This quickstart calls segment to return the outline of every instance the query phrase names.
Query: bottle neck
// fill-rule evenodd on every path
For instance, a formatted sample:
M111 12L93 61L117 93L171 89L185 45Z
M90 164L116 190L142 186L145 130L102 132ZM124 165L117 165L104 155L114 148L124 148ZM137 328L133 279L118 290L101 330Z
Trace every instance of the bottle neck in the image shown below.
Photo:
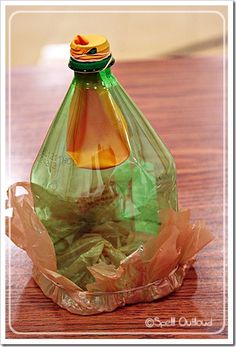
M104 59L95 61L81 62L83 61L76 60L72 57L70 57L70 60L68 66L73 70L79 73L79 72L84 73L95 73L106 69L107 68L111 67L115 62L115 61L114 57L110 54L109 56Z
M111 69L109 68L105 68L107 69L96 72L92 73L88 73L84 72L84 73L79 72L75 72L74 74L74 78L76 82L86 87L87 86L88 87L98 85L106 86L110 85L114 77L111 72Z

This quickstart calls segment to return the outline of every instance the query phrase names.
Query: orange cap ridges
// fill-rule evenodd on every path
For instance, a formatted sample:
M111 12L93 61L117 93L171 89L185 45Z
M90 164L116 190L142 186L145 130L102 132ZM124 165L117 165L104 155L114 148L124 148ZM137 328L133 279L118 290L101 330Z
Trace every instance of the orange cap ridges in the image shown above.
M110 54L110 48L108 40L105 37L101 35L91 34L87 34L89 35L76 35L72 41L70 45L70 51L71 57L75 59L76 60L81 60L86 61L90 60L97 61L101 60L109 56Z

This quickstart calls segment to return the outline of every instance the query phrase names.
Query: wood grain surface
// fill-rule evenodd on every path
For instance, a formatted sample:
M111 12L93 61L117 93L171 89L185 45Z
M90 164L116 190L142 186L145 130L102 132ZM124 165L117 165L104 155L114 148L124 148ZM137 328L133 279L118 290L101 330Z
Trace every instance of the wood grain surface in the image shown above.
M189 271L182 287L176 292L156 302L131 305L109 313L91 316L77 316L62 309L44 296L31 277L31 262L25 253L6 238L7 256L10 268L6 270L7 284L7 338L71 338L75 339L84 338L92 339L107 338L150 338L154 339L171 338L198 338L227 338L227 316L225 286L225 274L226 262L224 248L225 231L224 226L224 169L224 132L225 128L224 117L223 69L224 61L218 58L179 58L161 61L135 62L115 64L113 71L121 83L140 108L171 151L176 161L180 207L192 209L192 220L205 220L215 237L214 241L198 254L194 267ZM72 77L72 71L65 66L30 67L12 70L10 77L9 129L10 133L10 153L8 178L7 185L17 181L29 180L30 169L48 128L67 90ZM171 326L156 326L152 328L145 327L145 319L157 317L163 322L175 317L175 323ZM180 317L185 317L190 325L184 327L179 324ZM197 327L191 322L195 318L203 323Z

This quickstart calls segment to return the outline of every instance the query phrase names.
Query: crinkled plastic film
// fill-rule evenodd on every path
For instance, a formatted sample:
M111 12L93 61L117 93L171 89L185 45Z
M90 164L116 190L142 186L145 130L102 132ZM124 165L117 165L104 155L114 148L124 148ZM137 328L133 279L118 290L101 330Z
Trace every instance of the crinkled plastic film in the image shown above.
M33 277L46 296L52 299L55 303L73 313L86 315L110 311L120 306L127 304L152 301L166 295L180 287L187 271L194 261L195 254L213 239L212 235L202 223L190 224L190 210L176 212L172 210L161 210L160 215L161 225L157 236L139 233L136 235L130 234L127 239L131 242L127 246L132 252L127 258L120 254L120 246L112 240L107 240L108 235L88 233L85 237L90 238L88 249L94 241L93 257L83 257L83 265L92 280L86 286L85 291L73 282L73 272L68 274L65 266L67 255L60 254L60 260L56 255L53 243L48 233L35 212L30 184L26 182L21 182L13 185L8 189L8 208L12 208L12 217L8 218L7 227L7 234L15 244L26 251L33 264ZM102 251L106 246L110 251L110 265L102 260ZM20 195L17 194L17 187L24 189L24 193Z

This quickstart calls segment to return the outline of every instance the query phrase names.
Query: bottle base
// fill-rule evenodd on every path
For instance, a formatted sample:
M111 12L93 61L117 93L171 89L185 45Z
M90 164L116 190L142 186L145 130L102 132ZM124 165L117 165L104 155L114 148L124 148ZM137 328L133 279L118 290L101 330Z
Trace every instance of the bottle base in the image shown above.
M43 273L35 267L33 269L33 277L38 286L40 287L44 294L46 296L50 298L61 307L75 314L84 315L91 315L106 312L110 312L116 309L116 308L131 304L154 301L168 295L180 288L187 273L187 272L194 262L195 258L193 258L184 264L175 268L168 276L147 285L129 289L113 292L100 292L78 291L67 292L64 288L60 287Z

